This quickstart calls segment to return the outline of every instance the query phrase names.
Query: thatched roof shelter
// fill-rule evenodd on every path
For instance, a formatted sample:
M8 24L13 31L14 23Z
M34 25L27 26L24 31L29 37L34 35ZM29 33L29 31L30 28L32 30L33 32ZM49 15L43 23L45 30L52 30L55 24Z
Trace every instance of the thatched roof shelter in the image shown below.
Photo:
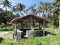
M15 28L14 29L16 33L17 36L17 29L18 29L24 32L24 35L29 35L30 34L28 30L38 30L39 33L39 30L42 31L41 27L42 28L41 26L40 28L41 24L40 26L41 23L43 27L44 28L45 23L48 22L47 19L41 17L36 15L30 14L28 15L27 15L20 17L14 18L11 22ZM17 27L19 23L19 26L20 24L19 28ZM35 25L38 24L38 26ZM30 32L34 33L31 31L30 31ZM44 32L45 31L43 31L43 32Z
M28 15L27 15L20 17L14 18L11 22L12 24L16 24L24 21L25 20L30 18L31 16L31 18L36 20L41 23L44 22L42 21L48 22L46 19L36 15L30 14Z

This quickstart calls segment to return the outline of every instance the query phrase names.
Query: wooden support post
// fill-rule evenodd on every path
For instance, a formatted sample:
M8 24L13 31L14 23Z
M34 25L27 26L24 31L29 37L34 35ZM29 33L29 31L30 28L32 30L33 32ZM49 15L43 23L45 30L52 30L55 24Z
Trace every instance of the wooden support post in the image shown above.
M33 22L33 28L34 26L34 20Z
M15 24L15 32L17 29L17 24Z
M39 30L40 28L40 21L39 23Z
M14 24L15 27L14 30L15 41L17 41L17 24Z
M22 28L22 22L21 24L21 30Z
M20 28L18 29L21 29L21 22L20 24Z
M45 26L45 21L43 21L43 36L45 36L45 32L44 29L45 31L44 24Z
M23 25L21 21L21 29L23 29Z

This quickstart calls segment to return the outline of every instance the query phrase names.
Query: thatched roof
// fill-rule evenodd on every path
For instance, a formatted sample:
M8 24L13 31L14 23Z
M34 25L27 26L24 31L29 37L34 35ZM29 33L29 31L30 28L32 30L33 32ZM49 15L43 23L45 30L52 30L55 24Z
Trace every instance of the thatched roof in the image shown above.
M28 14L30 15L27 15L20 17L15 18L12 20L11 21L12 24L19 23L26 19L30 18L31 16L32 18L33 19L34 19L38 21L39 22L44 22L42 21L48 22L46 19L36 15Z

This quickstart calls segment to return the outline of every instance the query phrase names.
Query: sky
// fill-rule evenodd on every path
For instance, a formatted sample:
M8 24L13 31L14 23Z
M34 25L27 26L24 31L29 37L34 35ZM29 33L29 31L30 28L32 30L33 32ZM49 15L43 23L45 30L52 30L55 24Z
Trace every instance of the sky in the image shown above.
M25 5L26 7L27 8L33 4L36 4L36 7L38 7L40 2L47 2L52 3L52 0L10 0L8 1L12 3L10 4L14 6L16 4L20 3ZM11 10L9 8L6 10ZM1 9L3 6L0 6ZM3 0L0 0L1 1ZM4 8L4 10L5 10L5 9Z
M16 4L20 3L25 5L26 7L27 8L33 4L37 4L36 5L37 8L39 6L39 2L47 2L51 3L53 1L51 0L10 0L8 1L12 3L10 4L14 6ZM3 6L0 6L1 9ZM1 3L2 0L0 0Z
M37 7L39 4L39 2L47 2L51 3L53 1L51 0L8 0L10 1L12 5L14 5L18 3L22 3L23 4L27 7L28 7L33 4L36 4Z
M40 2L47 2L52 3L54 1L50 0L9 0L9 3L10 1L13 6L16 4L20 3L25 5L26 7L27 8L33 4L36 4L36 9L38 7ZM41 13L40 15L42 15Z

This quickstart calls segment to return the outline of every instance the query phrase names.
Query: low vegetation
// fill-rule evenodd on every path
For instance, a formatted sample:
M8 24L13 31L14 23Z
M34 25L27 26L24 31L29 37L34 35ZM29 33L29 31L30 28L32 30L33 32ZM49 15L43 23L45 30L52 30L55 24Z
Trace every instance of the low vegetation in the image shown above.
M31 37L24 39L18 40L16 43L15 40L6 40L6 39L3 41L2 41L1 45L60 45L60 36L58 35L55 36L47 37L48 36L44 37Z
M58 32L56 35L52 35L39 37L30 37L22 39L15 41L16 40L12 39L12 35L11 34L13 33L9 33L8 35L7 33L8 39L7 38L7 37L2 38L4 39L0 44L3 45L60 45L60 34ZM50 30L48 31L54 33L54 31L52 29L52 27L48 27L50 28L46 28L46 31ZM9 35L10 35L10 36L9 37Z

